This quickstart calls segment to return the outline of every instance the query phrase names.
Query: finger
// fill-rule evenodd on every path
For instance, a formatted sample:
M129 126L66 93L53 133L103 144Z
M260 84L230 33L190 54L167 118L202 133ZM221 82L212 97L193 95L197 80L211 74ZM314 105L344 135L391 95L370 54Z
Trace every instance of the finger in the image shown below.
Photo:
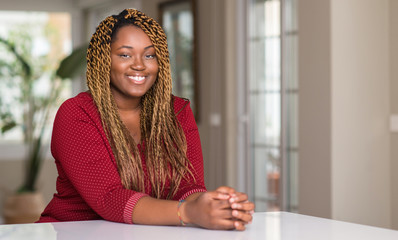
M235 225L236 220L226 219L221 219L217 221L215 222L217 223L212 223L209 228L212 229L227 230L231 230L236 228Z
M217 187L216 191L219 192L231 195L236 193L235 189L234 189L230 187L224 186L222 186L218 188Z
M228 210L232 211L230 204L228 201L229 200L222 200L214 199L213 206L217 209L224 210Z
M231 204L235 202L246 202L248 199L248 195L244 193L238 192L240 193L233 194L235 195L230 197L232 198L229 199Z
M241 221L247 224L247 223L251 222L253 218L251 214L246 212L246 211L233 210L232 212L232 216L236 219Z
M213 215L214 217L226 220L234 220L234 216L232 214L232 210L230 209L222 209L218 211L217 212L217 213Z
M232 220L239 220L241 219L237 219L234 215L233 217L233 210L229 208L230 209L219 209L214 211L212 217L213 218L217 219ZM238 215L237 215L238 217L240 216Z
M244 211L251 212L254 210L254 203L247 201L248 202L240 203L232 203L231 206L232 209L240 210Z
M214 191L212 192L208 192L210 193L212 198L215 199L222 200L226 200L230 199L230 195L226 193L222 192Z
M234 221L234 226L236 230L241 231L245 230L245 224L240 221Z
M211 208L216 209L231 209L230 204L228 200L229 198L229 196L224 194L213 191L214 192L207 192L207 197Z

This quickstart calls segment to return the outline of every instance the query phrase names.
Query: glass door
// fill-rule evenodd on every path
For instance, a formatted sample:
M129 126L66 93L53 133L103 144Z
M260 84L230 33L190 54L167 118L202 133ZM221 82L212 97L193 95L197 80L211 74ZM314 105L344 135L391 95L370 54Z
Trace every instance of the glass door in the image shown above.
M250 138L249 149L251 158L252 174L252 191L257 211L268 211L293 210L293 205L297 206L297 153L298 149L297 138L297 72L295 67L297 31L292 31L292 23L296 23L294 14L295 9L294 0L251 0L249 4L249 62L248 66L249 78L248 96L250 100Z

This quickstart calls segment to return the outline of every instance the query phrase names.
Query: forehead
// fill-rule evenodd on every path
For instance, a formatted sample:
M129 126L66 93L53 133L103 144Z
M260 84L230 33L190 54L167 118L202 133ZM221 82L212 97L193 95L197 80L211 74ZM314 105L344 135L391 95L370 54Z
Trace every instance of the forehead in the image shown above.
M126 44L128 43L136 45L140 45L142 44L147 46L152 44L152 43L148 35L140 28L136 26L132 25L127 25L118 29L116 33L112 42L112 44Z

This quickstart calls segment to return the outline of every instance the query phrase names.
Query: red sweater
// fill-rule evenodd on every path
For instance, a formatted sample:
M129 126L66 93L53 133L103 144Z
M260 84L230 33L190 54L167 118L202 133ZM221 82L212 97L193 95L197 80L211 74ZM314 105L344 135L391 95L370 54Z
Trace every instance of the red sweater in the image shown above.
M101 123L100 116L90 94L85 92L64 102L58 111L54 122L51 145L51 151L55 161L59 175L56 184L57 191L37 222L74 221L102 219L118 222L132 223L132 216L135 205L140 198L151 194L151 186L147 174L144 154L140 145L138 146L141 153L145 175L146 189L144 193L128 190L123 187L117 169L115 159ZM181 200L193 193L206 191L203 175L203 159L198 129L190 107L184 99L174 97L174 110L185 134L187 142L187 156L193 166L192 170L197 182L182 180L178 191L173 200Z

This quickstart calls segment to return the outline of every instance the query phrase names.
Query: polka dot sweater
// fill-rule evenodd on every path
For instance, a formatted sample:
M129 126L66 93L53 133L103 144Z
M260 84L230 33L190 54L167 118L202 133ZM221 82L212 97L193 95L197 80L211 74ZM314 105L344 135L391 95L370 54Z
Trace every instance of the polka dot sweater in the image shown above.
M132 216L135 205L141 197L151 195L151 188L145 165L145 157L139 144L145 175L146 189L144 193L126 189L122 185L117 169L115 159L101 123L100 116L90 94L85 92L64 102L58 111L54 122L51 145L51 151L56 163L58 174L56 185L57 191L37 222L76 221L103 219L118 222L132 223ZM188 101L174 96L174 108L187 140L187 156L191 163L196 181L182 179L180 187L173 200L181 200L193 193L206 191L203 176L203 158L198 130Z

